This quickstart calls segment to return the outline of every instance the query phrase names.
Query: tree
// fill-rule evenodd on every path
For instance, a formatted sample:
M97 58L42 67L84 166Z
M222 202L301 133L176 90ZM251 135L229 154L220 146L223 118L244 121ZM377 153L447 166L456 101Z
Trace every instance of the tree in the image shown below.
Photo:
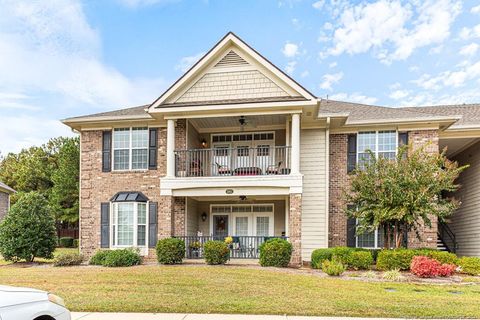
M30 192L21 194L18 200L11 208L8 214L0 224L0 253L6 260L13 261L25 260L28 262L32 262L36 256L49 259L53 258L53 253L57 242L56 237L55 220L47 201L39 192Z
M345 201L352 205L345 211L348 217L358 219L357 234L374 231L377 227L384 230L385 248L401 247L405 233L413 230L419 236L419 226L424 225L431 227L431 217L436 216L440 221L450 215L460 204L457 200L441 195L456 190L460 187L454 183L459 174L469 166L459 167L457 163L447 159L444 151L440 153L429 153L425 151L425 146L415 149L411 145L401 147L395 159L377 158L370 152L370 160L354 171L349 189L345 193Z

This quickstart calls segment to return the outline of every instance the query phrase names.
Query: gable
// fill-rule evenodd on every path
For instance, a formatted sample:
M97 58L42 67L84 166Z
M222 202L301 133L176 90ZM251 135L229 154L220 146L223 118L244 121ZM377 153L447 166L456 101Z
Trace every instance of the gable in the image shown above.
M163 106L179 106L198 105L265 102L312 100L316 99L310 93L234 35L229 33L160 97L150 106L150 111Z

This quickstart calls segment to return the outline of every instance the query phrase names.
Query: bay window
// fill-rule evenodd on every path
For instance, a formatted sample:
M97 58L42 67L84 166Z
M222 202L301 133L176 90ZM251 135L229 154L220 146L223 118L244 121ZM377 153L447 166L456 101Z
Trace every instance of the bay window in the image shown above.
M148 128L139 127L141 128L117 128L113 130L113 170L144 170L148 168Z

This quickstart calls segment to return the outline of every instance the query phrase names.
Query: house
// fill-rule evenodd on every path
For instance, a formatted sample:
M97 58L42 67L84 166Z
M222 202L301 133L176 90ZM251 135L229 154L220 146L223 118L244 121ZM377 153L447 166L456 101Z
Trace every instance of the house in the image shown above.
M10 195L16 192L16 191L0 181L0 221L5 217L8 212L10 208Z
M154 258L157 239L174 236L186 240L188 257L201 257L201 242L232 236L232 257L237 258L258 258L258 245L270 237L287 237L293 246L292 265L310 260L311 252L317 248L343 245L374 248L382 247L382 231L356 237L354 230L355 221L348 221L344 213L345 205L342 200L342 192L348 184L349 172L354 168L366 149L393 158L399 145L410 142L416 147L428 143L427 151L434 152L448 145L450 156L466 162L479 161L480 105L421 108L391 108L319 99L274 65L233 33L228 33L189 70L151 104L108 112L65 119L64 123L80 133L81 141L80 222L80 246L82 253L88 256L101 248L138 247L145 256ZM423 227L420 236L408 235L408 247L435 247L439 244L453 247L452 240L461 254L480 255L480 244L472 244L480 229L479 208L478 166L473 166L461 177L476 186L460 191L465 205L458 213L460 221L453 218L449 227L434 221L432 227ZM456 239L450 238L447 229L457 233Z

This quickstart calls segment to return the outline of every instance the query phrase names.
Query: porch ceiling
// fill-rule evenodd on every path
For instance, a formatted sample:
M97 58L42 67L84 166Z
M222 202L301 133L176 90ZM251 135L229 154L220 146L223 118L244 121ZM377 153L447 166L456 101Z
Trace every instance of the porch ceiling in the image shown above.
M480 140L480 138L450 138L446 139L442 137L439 141L439 149L442 150L446 147L447 147L447 157L451 157L461 152Z
M192 124L197 130L202 130L215 128L215 129L219 128L242 129L239 122L240 116L234 117L226 117L204 118L191 119L189 120ZM256 115L254 116L245 116L246 124L243 128L246 132L247 131L255 130L256 128L265 127L285 126L287 117L286 115Z
M285 200L287 196L281 195L270 195L268 196L247 196L245 200L241 200L239 196L197 196L187 197L199 201L203 201L214 202L218 201L231 202L237 204L251 204L257 201L278 200Z

